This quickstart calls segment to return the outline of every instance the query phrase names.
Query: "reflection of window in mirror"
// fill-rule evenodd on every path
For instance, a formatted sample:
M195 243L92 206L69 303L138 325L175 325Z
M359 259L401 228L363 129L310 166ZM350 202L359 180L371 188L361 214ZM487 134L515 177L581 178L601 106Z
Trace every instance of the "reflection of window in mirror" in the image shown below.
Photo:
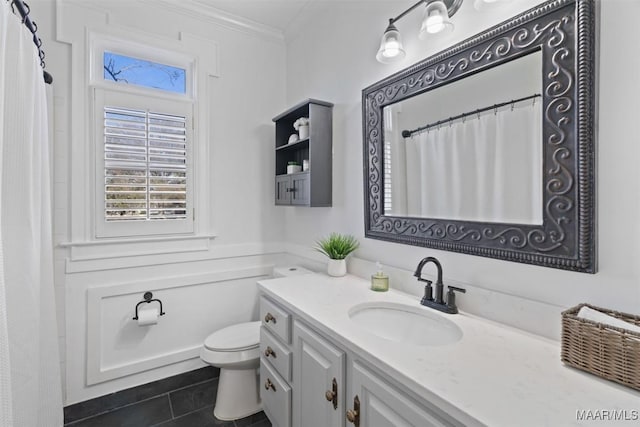
M531 54L391 105L384 108L384 211L386 215L521 224L542 224L542 102L539 96L542 92L541 81L542 58L541 51ZM497 104L507 104L498 108L492 108ZM453 121L449 117L464 116ZM510 101L527 98L519 103Z

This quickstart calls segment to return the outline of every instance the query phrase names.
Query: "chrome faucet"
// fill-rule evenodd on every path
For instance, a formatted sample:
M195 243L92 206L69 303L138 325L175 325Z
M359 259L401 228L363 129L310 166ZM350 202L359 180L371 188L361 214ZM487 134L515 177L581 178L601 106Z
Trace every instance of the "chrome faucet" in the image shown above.
M426 257L421 260L418 265L414 274L418 281L426 282L425 289L425 293L421 301L422 305L447 313L452 314L458 313L458 309L455 302L455 291L466 293L465 289L452 286L448 286L447 297L446 303L443 298L443 290L444 286L442 278L442 267L439 261L434 257ZM432 297L433 290L432 285L433 282L427 279L422 278L422 271L425 265L430 262L435 263L437 270L437 277L435 287L435 298Z

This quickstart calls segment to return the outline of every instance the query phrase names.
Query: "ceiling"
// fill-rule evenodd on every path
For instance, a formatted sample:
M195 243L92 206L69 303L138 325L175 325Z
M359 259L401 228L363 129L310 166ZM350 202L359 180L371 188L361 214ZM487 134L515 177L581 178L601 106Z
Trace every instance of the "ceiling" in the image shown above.
M193 3L212 8L253 21L283 32L287 29L290 25L302 12L305 7L314 0L189 0Z
M180 0L181 5L187 2L204 9L215 10L256 23L260 24L284 34L298 18L303 18L307 14L313 14L314 8L309 6L330 7L338 3L352 3L364 8L368 7L379 6L386 3L385 7L388 7L390 12L398 13L417 0Z

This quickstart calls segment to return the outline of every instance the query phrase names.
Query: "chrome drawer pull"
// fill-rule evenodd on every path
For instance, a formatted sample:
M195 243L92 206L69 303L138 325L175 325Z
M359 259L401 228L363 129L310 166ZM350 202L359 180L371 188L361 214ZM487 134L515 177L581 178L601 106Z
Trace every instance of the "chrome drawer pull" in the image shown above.
M264 317L265 323L273 322L273 324L277 324L276 319L272 314L268 312L265 317L265 319Z

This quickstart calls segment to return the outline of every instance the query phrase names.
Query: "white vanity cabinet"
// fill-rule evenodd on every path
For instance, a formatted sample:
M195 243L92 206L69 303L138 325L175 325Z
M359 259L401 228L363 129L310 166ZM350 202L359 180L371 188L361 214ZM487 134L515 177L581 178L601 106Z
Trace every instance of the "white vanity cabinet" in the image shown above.
M265 412L275 427L380 427L385 426L402 427L463 426L429 403L415 397L399 383L395 383L376 372L375 365L363 361L363 356L338 345L329 337L318 332L311 321L292 314L293 310L262 295L260 311L263 323L261 334L261 394Z

